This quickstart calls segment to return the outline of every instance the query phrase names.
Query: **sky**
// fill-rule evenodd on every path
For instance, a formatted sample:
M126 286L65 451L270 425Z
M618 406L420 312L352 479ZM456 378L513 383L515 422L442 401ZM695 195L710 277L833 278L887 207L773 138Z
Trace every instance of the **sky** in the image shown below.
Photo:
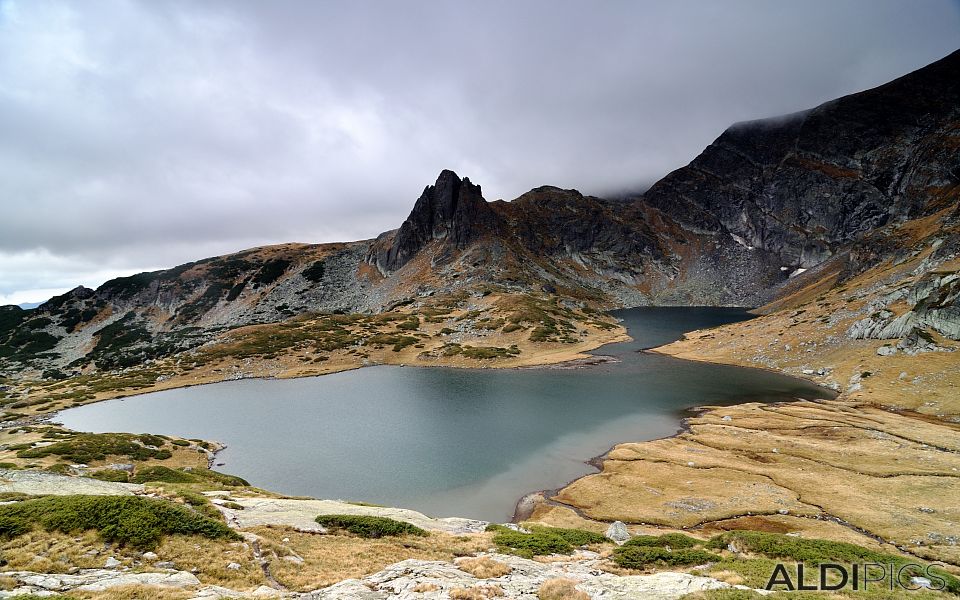
M272 243L344 241L369 238L400 225L421 192L446 167L482 186L486 199L511 199L536 186L549 184L602 196L640 189L688 162L733 122L791 112L883 83L940 58L960 47L960 0L818 0L786 3L761 0L693 1L440 0L432 1L99 1L0 0L0 304L40 301L81 284L94 287L109 278Z

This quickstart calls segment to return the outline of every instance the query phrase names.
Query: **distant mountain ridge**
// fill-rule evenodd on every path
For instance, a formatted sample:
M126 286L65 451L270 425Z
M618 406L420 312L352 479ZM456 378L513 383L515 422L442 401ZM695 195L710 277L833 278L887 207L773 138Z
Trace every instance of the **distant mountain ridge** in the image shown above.
M843 254L850 273L875 266L898 250L896 240L876 233L891 224L927 216L957 204L960 190L960 52L882 86L835 100L799 114L732 125L686 167L670 173L642 194L616 202L544 185L510 202L484 200L480 186L446 169L423 191L402 226L373 240L324 245L284 244L189 263L176 268L111 280L96 290L78 288L31 311L12 306L0 308L0 373L14 374L31 370L120 368L211 342L219 332L251 324L275 322L313 312L376 312L423 299L489 293L547 295L596 309L651 304L757 306L787 294L797 284L789 275L812 270ZM870 236L871 252L860 252L857 245Z

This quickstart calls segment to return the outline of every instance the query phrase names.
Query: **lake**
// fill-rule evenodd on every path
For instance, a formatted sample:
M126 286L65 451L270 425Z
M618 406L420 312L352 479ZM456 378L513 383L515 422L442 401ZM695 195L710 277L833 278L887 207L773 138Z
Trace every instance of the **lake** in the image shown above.
M288 494L359 501L416 509L434 516L459 516L498 521L509 520L519 497L531 491L556 488L595 470L585 462L620 442L648 440L675 434L687 409L699 405L833 397L831 392L811 383L766 371L685 361L638 351L679 338L683 332L750 318L744 310L719 308L635 308L616 312L635 340L602 347L593 353L615 357L618 361L574 369L469 369L378 366L316 377L280 380L243 380L158 392L74 408L59 413L57 420L73 430L99 432L146 432L221 441L229 446L217 456L218 470L241 476L257 486Z

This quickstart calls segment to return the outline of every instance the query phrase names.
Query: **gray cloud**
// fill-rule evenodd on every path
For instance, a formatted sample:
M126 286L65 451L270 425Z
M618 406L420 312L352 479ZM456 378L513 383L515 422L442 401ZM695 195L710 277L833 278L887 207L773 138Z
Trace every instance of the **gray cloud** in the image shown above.
M165 266L254 245L296 240L318 242L367 238L399 225L422 188L443 168L452 168L482 185L487 199L512 198L532 187L547 183L601 195L640 188L688 161L733 121L794 111L889 80L943 56L960 45L960 5L956 2L825 1L786 4L761 1L699 2L338 2L62 2L0 0L0 302L37 298L78 283L94 285L115 274Z

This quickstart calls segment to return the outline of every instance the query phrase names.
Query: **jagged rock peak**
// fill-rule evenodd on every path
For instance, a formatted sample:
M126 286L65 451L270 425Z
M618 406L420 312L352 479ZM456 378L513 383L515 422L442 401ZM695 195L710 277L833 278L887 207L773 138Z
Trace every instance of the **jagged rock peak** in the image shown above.
M462 179L452 170L442 170L434 185L426 187L409 215L394 236L391 244L377 244L371 252L370 261L375 263L382 271L395 271L403 266L431 241L443 239L457 249L462 249L495 223L495 215L483 198L480 186L474 184L467 178Z

